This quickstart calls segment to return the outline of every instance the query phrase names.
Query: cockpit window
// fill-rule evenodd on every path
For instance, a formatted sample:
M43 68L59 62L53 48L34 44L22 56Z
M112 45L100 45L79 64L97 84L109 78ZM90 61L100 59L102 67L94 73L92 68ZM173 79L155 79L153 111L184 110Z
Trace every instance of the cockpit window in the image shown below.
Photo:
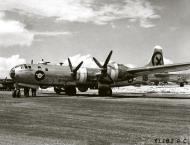
M15 68L22 69L27 69L27 70L32 68L31 65L24 64L18 65L11 69L17 69ZM40 68L42 67L38 66L39 69L42 69Z
M14 69L19 68L20 69L24 69L25 68L23 64L22 65L18 65L13 68Z
M17 65L17 66L14 67L16 68L21 67L19 66L21 65Z

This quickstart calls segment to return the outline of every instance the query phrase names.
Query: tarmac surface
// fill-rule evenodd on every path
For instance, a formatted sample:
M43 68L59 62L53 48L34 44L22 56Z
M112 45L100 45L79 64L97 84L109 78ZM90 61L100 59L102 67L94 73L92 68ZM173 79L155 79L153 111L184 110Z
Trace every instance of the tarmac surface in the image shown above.
M92 93L90 94L84 94L75 96L57 95L53 93L48 93L38 94L38 97L18 98L11 98L11 92L0 92L0 145L133 145L131 144L144 145L154 144L161 145L165 144L176 145L186 145L190 144L190 95L159 94L116 94L112 97L100 97Z

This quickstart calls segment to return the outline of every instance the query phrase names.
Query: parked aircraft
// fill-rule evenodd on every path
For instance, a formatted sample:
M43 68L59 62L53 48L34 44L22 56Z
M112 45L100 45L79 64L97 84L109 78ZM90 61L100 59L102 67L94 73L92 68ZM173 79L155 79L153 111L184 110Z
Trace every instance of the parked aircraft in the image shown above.
M103 65L93 56L94 63L95 62L99 68L91 68L81 67L84 62L80 62L75 68L68 57L69 66L54 65L41 63L37 64L26 64L18 65L11 69L10 73L10 77L15 81L15 89L12 94L13 97L20 97L21 93L20 92L20 87L24 87L24 95L29 97L29 89L33 90L32 91L32 96L36 96L36 91L39 87L44 88L50 87L54 87L55 92L59 94L60 92L64 90L66 94L71 95L76 95L76 87L79 91L84 92L89 89L97 89L100 96L112 96L112 87L118 87L132 84L134 79L139 76L145 76L149 74L159 73L164 72L179 71L184 70L190 68L190 63L184 63L168 65L156 66L150 66L148 65L144 67L130 68L122 64L119 64L115 62L109 63L112 54L111 50ZM155 51L152 56L151 63L159 63L164 60L159 58L160 54L158 51ZM127 79L128 84L125 83Z
M186 73L157 73L159 74L155 74L152 78L150 75L149 80L150 82L154 82L155 85L158 85L159 83L164 84L166 84L170 82L174 83L179 84L180 87L184 87L185 84L189 84L188 83L190 79L190 74Z
M149 84L154 83L156 85L160 84L158 83L167 84L168 82L172 82L180 85L180 87L182 87L186 84L188 84L188 82L190 79L190 75L189 73L179 72L167 72L165 73L157 73L143 76L142 80L141 78L142 84L144 81L144 85L145 83ZM147 65L149 66L153 66L164 65L165 62L164 61L163 54L162 49L163 51L162 47L158 46L155 46L154 50L154 54L156 54L152 56L152 61ZM140 81L138 78L136 81Z
M12 79L7 79L7 77L4 79L0 79L0 91L7 91L14 90L14 83Z

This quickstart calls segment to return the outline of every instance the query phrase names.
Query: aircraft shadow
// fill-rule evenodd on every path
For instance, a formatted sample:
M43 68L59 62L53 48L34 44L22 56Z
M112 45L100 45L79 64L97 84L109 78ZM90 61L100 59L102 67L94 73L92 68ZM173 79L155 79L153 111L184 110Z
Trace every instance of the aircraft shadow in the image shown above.
M83 93L81 94L77 94L74 96L70 96L63 93L58 95L59 94L53 93L47 93L43 92L45 93L41 93L35 97L70 97L87 98L95 98L96 96L96 98L100 97L98 98L104 97L106 100L106 98L111 99L124 98L122 99L127 98L149 98L166 99L190 99L190 94L165 94L149 93L122 93L114 94L111 96L105 97L107 96L100 96L96 93L97 94L92 93L94 94Z

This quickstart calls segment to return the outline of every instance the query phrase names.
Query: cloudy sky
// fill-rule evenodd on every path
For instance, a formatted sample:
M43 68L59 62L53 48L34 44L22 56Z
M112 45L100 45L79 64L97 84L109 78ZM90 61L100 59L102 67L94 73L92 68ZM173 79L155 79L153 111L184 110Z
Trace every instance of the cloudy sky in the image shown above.
M103 61L110 50L114 51L112 59L120 63L133 64L140 66L146 64L152 54L154 45L159 45L163 47L165 56L175 62L190 61L190 32L190 8L189 10L190 0L0 0L0 60L4 60L0 62L0 63L13 61L28 62L33 58L35 63L43 58L54 63L61 62L69 56L72 56L78 54L85 55L90 54Z

